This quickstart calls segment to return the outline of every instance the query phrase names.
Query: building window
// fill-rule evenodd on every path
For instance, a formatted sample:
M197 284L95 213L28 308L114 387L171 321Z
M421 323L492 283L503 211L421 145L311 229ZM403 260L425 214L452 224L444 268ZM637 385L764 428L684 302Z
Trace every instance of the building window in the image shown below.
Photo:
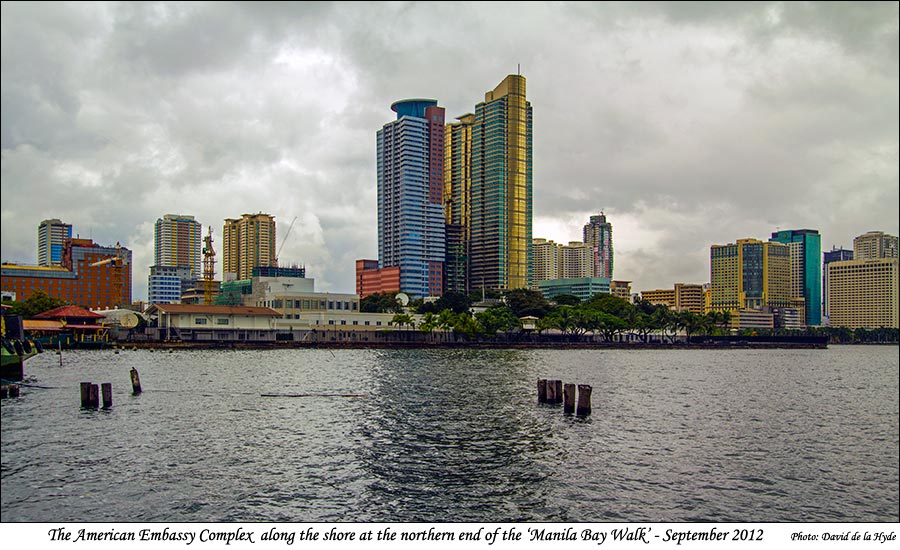
M195 318L195 325L206 325L207 323L207 319L205 318Z
M227 318L218 318L216 322L217 325L229 325L229 319Z

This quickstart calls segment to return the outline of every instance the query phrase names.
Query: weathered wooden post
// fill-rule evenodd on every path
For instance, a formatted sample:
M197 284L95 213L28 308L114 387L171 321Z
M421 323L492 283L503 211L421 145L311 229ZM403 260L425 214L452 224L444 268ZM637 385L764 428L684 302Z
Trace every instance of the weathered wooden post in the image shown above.
M553 404L559 404L563 402L563 385L561 380L553 380L552 382L554 386L554 399Z
M547 380L545 379L538 379L537 383L538 401L540 403L546 402Z
M592 389L591 385L581 384L578 387L578 401L576 414L580 416L586 416L591 414L591 395Z
M100 396L99 385L95 384L90 384L89 395L90 404L88 405L92 408L99 408Z
M563 391L564 413L571 414L575 412L575 398L576 388L575 384L565 384Z
M133 394L136 395L142 393L141 384L138 371L133 367L130 372L132 386L133 388Z
M7 398L9 393L8 386L4 385L0 385L0 398Z
M91 382L83 382L80 384L81 398L81 404L82 408L90 408L90 390Z
M12 384L8 386L8 392L9 398L15 398L19 397L20 393L20 389L19 385L15 384Z
M112 407L112 383L103 383L101 387L102 391L103 409L107 409Z
M555 402L555 386L553 380L547 380L545 391L545 402L551 404Z

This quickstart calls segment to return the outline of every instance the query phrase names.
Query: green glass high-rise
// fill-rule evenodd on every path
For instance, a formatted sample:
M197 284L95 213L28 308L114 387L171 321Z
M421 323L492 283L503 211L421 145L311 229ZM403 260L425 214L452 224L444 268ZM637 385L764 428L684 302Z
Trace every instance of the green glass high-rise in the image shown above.
M532 282L532 106L526 99L526 79L520 75L509 75L493 90L485 93L485 101L476 106L474 122L471 128L471 166L468 262L468 289L473 290L481 288L504 290L527 288Z
M772 233L770 241L790 245L791 276L791 297L804 298L806 324L812 326L821 325L821 302L822 298L821 287L822 276L821 265L821 236L817 230L801 229L799 230L785 230Z

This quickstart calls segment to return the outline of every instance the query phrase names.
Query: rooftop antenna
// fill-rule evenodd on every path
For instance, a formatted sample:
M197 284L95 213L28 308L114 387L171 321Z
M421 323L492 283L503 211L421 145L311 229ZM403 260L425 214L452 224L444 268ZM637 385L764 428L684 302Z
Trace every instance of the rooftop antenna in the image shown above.
M521 75L520 63L517 63L517 75Z

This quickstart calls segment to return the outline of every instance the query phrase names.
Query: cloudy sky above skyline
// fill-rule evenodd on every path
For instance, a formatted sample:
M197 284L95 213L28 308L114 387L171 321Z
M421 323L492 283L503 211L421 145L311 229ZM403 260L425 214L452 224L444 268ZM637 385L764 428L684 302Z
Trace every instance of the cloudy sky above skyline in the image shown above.
M375 132L394 117L389 105L400 98L436 98L452 119L467 112L520 63L534 111L534 235L562 242L578 239L589 216L603 210L613 225L616 278L632 280L636 291L709 280L709 246L747 237L766 239L777 229L819 229L824 249L852 245L853 237L874 229L898 235L898 3L524 3L511 10L510 4L375 3L91 3L57 4L2 2L2 261L35 263L39 221L55 217L73 225L74 232L107 246L119 241L134 252L134 298L145 300L155 221L167 213L189 214L212 229L219 249L223 219L261 211L276 216L279 246L293 217L297 219L280 255L281 263L303 263L319 291L354 292L354 260L376 257Z

